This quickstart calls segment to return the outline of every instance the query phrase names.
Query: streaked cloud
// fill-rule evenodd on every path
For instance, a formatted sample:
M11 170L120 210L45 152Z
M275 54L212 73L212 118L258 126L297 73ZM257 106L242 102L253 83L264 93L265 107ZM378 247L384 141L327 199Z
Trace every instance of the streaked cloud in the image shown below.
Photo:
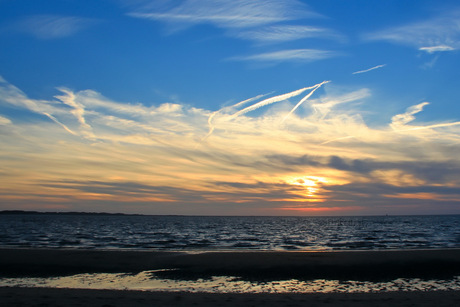
M443 212L455 212L453 205L460 203L458 173L460 169L458 154L460 139L460 122L419 122L416 117L429 103L419 103L392 117L389 125L376 126L366 122L358 106L372 98L371 90L364 88L333 93L333 83L323 82L284 94L271 96L260 95L217 111L196 108L182 104L166 103L151 107L114 101L93 90L75 91L60 88L60 94L50 100L31 99L19 89L3 79L0 88L0 110L10 107L35 113L38 117L32 122L0 116L0 124L9 126L0 135L2 150L0 174L4 180L0 192L3 203L16 208L26 208L30 202L60 205L62 209L83 210L88 206L115 206L114 212L125 202L129 202L137 212L185 213L200 212L228 214L262 214L323 213L332 207L338 215L354 212L377 214L401 210L413 200L424 210L434 210L430 201L446 206ZM426 193L436 196L433 200L425 200ZM379 207L383 202L392 206Z
M294 24L298 22L305 23L305 19L323 17L312 10L304 3L296 0L279 1L275 0L263 1L245 0L241 1L221 0L216 1L196 0L187 0L178 4L167 1L162 3L146 1L141 4L132 5L132 10L128 15L132 17L153 20L167 24L170 31L174 32L200 24L206 24L223 29L224 35L244 40L255 42L257 46L268 44L279 44L291 41L316 38L314 39L343 40L341 35L330 29L323 27ZM291 61L300 62L309 62L336 56L339 54L331 51L312 49L283 49L244 56L236 56L229 58L230 60L275 63Z
M276 1L272 0L266 1L259 1L247 0L237 1L219 0L215 1L197 0L187 0L175 6L164 8L144 4L128 15L134 17L163 21L173 24L181 24L187 26L198 24L211 24L218 27L225 28L243 28L268 25L269 24L298 19L298 18L313 15L302 2L296 0Z
M447 51L451 51L455 50L454 48L449 46L443 45L438 45L440 46L423 47L419 48L419 50L429 52L427 53L442 52Z
M242 56L230 58L229 60L246 61L253 61L262 62L277 63L289 61L304 62L308 62L320 60L335 57L341 55L338 53L333 51L312 49L290 49L288 50L283 50L271 52L257 54L246 56Z
M405 113L393 116L391 124L392 127L397 130L399 127L403 127L408 123L416 119L414 115L422 111L425 106L429 104L428 102L424 102L419 104L409 107Z
M383 65L378 65L370 68L368 69L356 71L351 74L360 74L370 72L370 71L385 67L387 65L385 64L381 64Z
M0 115L0 125L4 125L3 126L11 124L11 120L9 120L9 119L5 117Z
M421 21L394 27L371 33L364 35L365 39L370 40L387 41L399 44L413 46L417 49L431 53L435 52L456 50L460 48L460 22L459 24L460 13L459 9L454 11L435 17Z
M215 1L197 0L186 0L179 4L170 2L162 3L147 1L140 5L132 5L133 9L128 15L132 17L159 21L167 24L169 29L173 32L199 24L208 24L225 30L225 35L241 39L253 41L260 44L274 44L303 39L316 38L342 40L342 36L334 31L323 27L294 24L309 18L321 18L321 15L311 10L305 3L295 0L280 1L274 0L266 1L244 0L240 1L222 0Z
M319 27L292 25L276 25L272 26L237 32L236 37L253 41L260 43L278 43L302 39L311 38L340 39L340 36L329 29Z
M18 22L15 26L17 30L30 34L40 39L56 39L71 36L97 23L97 20L88 18L72 16L50 15L34 15L26 18Z

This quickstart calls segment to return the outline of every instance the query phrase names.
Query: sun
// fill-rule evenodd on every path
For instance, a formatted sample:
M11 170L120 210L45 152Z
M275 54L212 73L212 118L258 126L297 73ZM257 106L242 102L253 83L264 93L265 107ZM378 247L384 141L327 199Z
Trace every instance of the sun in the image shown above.
M297 177L289 178L287 181L289 184L301 186L305 187L306 193L307 191L306 196L311 197L315 196L319 189L319 183L327 183L327 179L323 177L311 176L305 176L303 177Z

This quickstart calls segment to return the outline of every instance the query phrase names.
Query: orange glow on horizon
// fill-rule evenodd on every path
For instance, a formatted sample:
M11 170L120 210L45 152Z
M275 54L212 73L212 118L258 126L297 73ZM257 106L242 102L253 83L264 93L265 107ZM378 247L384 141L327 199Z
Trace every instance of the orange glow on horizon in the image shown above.
M316 212L314 213L321 212L332 212L349 211L353 211L360 210L363 208L359 206L348 206L346 207L298 207L300 208L294 207L289 207L279 208L280 210L287 211L291 211L310 212Z

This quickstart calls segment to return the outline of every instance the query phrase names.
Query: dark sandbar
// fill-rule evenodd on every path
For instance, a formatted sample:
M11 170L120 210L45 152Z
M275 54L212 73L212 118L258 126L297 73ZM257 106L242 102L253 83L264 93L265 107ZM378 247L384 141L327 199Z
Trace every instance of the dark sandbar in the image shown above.
M444 279L460 275L460 249L430 250L347 251L333 252L294 252L261 251L201 252L197 253L152 251L89 250L65 249L0 249L0 276L20 277L31 276L54 276L84 273L133 273L149 270L174 269L163 273L168 278L192 279L213 276L237 276L248 279L262 280L289 279L295 278L304 280L320 278L325 279L354 280L387 280L403 277Z

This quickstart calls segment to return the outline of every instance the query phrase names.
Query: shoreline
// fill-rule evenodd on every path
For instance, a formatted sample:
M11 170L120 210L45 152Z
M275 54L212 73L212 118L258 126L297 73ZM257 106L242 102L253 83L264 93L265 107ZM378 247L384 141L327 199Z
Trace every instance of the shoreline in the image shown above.
M189 253L176 251L93 250L73 249L36 249L0 248L0 277L42 277L71 275L81 273L133 273L152 270L167 270L161 273L165 278L192 279L203 278L211 276L238 276L246 279L265 280L298 278L304 280L322 278L326 279L385 280L396 278L445 278L460 276L460 249L389 250L373 251L206 251Z

